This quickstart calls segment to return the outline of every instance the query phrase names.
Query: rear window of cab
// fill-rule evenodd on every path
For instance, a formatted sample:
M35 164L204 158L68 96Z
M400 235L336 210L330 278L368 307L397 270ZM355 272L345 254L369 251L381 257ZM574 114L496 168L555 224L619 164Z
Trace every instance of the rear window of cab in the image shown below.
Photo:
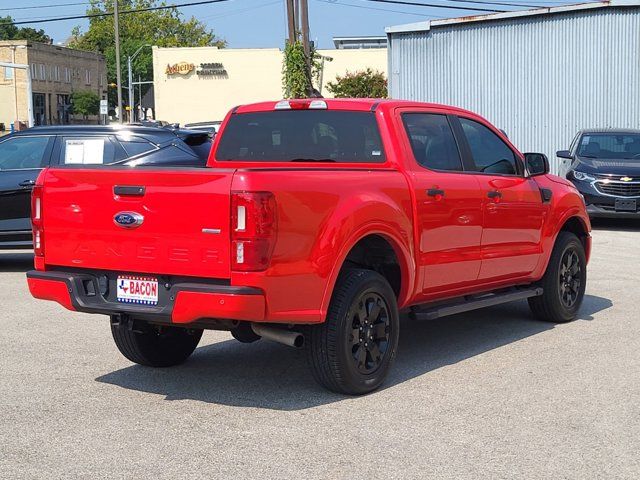
M348 163L384 163L385 157L374 112L313 110L288 110L282 111L245 113L232 115L222 134L216 153L216 161L277 162L325 162Z

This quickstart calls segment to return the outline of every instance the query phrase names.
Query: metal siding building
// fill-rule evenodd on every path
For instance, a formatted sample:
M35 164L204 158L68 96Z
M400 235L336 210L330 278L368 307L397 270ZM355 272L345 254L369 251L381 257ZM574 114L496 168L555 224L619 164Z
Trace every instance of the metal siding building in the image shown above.
M554 172L563 173L567 165L555 157L555 151L568 148L576 132L583 128L640 128L640 1L613 1L418 23L387 28L389 43L389 85L391 97L454 105L477 112L506 132L521 151L534 151L547 153Z

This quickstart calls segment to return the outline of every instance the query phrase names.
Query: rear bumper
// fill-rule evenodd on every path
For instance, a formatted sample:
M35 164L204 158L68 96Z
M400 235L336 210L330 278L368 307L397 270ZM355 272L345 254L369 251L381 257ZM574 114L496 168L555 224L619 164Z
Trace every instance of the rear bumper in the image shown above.
M186 324L209 319L224 320L265 321L265 297L260 289L249 287L238 287L226 285L215 285L204 283L175 283L164 291L158 306L146 306L121 303L113 300L113 295L104 292L104 287L98 276L86 273L47 271L28 271L27 276L29 290L35 298L54 301L73 311L110 315L126 314L138 319L177 324Z

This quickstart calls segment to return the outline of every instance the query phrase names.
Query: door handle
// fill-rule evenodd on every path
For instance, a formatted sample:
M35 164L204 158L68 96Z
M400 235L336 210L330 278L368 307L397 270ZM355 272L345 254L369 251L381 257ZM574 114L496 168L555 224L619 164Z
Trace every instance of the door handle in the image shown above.
M433 188L426 191L427 195L431 197L435 197L437 199L444 197L445 193L445 191L440 189Z
M33 187L35 184L35 180L26 180L19 183L19 186L24 187Z
M495 202L499 202L502 197L502 193L496 190L497 191L490 191L487 193L487 197L491 199Z

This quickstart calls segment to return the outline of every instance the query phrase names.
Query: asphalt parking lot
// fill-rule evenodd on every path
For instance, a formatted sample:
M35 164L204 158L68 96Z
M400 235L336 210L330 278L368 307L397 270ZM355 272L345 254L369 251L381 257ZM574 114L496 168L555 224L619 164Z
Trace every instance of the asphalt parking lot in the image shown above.
M117 352L105 317L68 312L55 303L36 301L29 296L23 273L32 266L29 253L0 252L0 477L4 479L101 478L452 478L634 478L640 478L640 281L640 223L598 222L593 233L594 243L586 296L578 321L561 326L535 322L523 302L424 323L403 322L397 361L384 388L365 397L351 398L328 393L315 384L307 370L303 352L263 341L250 345L239 344L226 332L206 332L200 347L187 363L176 368L153 370L131 364Z

